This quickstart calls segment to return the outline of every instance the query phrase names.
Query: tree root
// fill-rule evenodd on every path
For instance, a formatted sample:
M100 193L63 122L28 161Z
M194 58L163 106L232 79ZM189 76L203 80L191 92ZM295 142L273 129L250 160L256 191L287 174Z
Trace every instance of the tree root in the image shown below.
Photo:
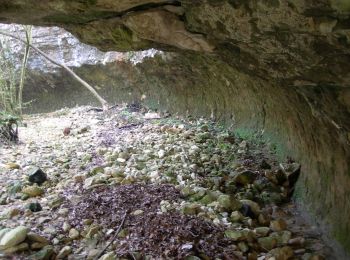
M17 142L18 140L18 126L17 122L13 121L11 121L6 124L0 126L0 139L5 142L7 143L12 142Z

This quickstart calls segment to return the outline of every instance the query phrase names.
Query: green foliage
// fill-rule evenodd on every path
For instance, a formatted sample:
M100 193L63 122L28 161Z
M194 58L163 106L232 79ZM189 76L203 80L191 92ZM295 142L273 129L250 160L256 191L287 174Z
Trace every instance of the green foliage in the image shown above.
M114 29L114 30L111 34L112 37L111 37L116 46L117 46L118 50L125 51L129 49L133 44L133 35L131 30L124 26L121 26Z
M218 144L218 148L221 150L227 150L231 149L231 144L223 142L219 142Z
M251 129L243 128L237 128L239 129L235 129L234 132L235 136L240 139L249 141L249 142L258 146L267 144L271 146L271 145L274 146L270 148L273 150L275 148L276 144L271 142L264 134L264 131L260 130Z
M31 41L31 26L25 26L23 27L25 34L27 43L23 57L22 65L21 65L20 69L16 68L11 56L11 47L6 39L0 39L0 109L6 113L11 115L22 116L22 95L25 77L25 72L27 64L29 53L29 45L28 45Z
M10 60L9 53L9 47L5 41L0 41L0 48L1 46L0 55L0 108L5 112L11 114L17 114L18 110L17 93L17 89L18 75L14 66Z
M279 160L283 160L286 156L288 153L285 149L285 147L281 145L281 142L276 137L272 135L268 135L261 130L259 131L253 129L245 128L239 128L234 130L236 137L243 139L241 140L246 140L258 146L262 145L266 145L270 148L269 149Z
M16 68L16 67L11 56L11 47L6 39L0 39L0 140L11 141L18 141L18 123L22 115L22 108L23 106L22 95L25 77L25 72L29 54L29 44L31 40L31 33L32 27L30 26L23 27L25 32L27 45L26 46L22 62L20 69Z
M236 128L234 132L237 137L246 140L253 141L260 138L258 138L259 133L255 130L243 128Z

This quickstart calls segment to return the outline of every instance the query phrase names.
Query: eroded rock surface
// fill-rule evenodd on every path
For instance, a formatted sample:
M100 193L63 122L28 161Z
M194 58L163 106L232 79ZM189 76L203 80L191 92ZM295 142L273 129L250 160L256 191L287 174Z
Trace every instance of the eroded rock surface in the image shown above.
M118 60L122 60L125 55L117 52L100 52L97 48L82 43L76 38L62 28L54 27L32 27L31 34L32 44L57 61L71 67L79 67L88 64L93 65L100 64L104 64ZM4 49L7 55L10 55L11 60L17 67L20 66L24 51L24 44L14 39L1 35L0 38L3 44L2 46ZM28 69L40 73L57 72L59 68L32 50L29 56L28 65ZM21 37L25 40L25 32L23 26L14 24L0 24L0 30L8 32Z
M130 93L137 92L148 97L147 102L155 107L165 107L169 110L216 117L233 123L244 128L263 129L265 133L284 145L283 151L290 151L303 165L296 195L316 216L330 227L330 233L349 250L350 180L350 138L349 41L349 4L346 0L298 1L255 1L208 0L188 1L61 1L13 1L1 0L0 21L63 26L85 42L94 45L103 50L140 50L152 47L178 52L167 59L156 59L139 66L146 75L141 85L128 84L137 81L131 72L127 84Z

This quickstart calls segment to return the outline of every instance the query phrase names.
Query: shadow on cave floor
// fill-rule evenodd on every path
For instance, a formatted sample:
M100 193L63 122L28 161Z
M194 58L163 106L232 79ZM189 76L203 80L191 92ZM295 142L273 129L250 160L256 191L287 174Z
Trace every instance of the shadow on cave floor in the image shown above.
M304 221L291 199L293 187L300 172L300 165L290 159L283 162L278 161L270 145L257 136L246 139L216 123L201 119L181 118L162 115L140 108L120 106L107 113L99 113L88 107L60 110L49 114L31 115L25 119L27 126L19 129L20 144L0 147L0 210L1 214L0 245L1 259L62 259L95 259L102 255L100 259L314 259L334 259L331 249L322 241L318 229Z

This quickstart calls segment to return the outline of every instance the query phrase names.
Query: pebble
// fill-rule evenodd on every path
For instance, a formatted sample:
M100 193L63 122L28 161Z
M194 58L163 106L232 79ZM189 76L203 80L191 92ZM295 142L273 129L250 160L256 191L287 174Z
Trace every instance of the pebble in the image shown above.
M90 189L103 185L129 185L136 182L157 183L173 183L181 190L182 200L175 203L171 201L161 201L158 214L179 210L184 214L203 218L225 228L225 236L234 241L233 250L244 258L256 260L258 256L265 255L278 260L295 254L300 256L310 251L304 237L293 237L286 223L281 216L271 221L273 213L267 209L273 205L282 203L287 196L288 187L300 170L300 165L293 163L281 164L278 170L278 164L270 158L254 161L255 144L222 131L215 132L211 124L185 125L159 125L145 123L142 128L147 134L138 128L116 137L116 143L110 147L96 146L95 133L101 130L100 126L92 123L103 124L112 120L92 117L89 123L89 132L83 131L78 140L76 135L82 128L71 129L73 134L64 139L60 130L60 137L49 136L51 139L42 144L37 138L33 144L27 143L28 154L23 152L27 157L24 164L20 158L6 158L6 161L19 161L18 166L12 172L26 173L23 180L7 182L8 191L0 195L0 203L9 205L20 198L23 191L23 200L28 199L26 213L17 218L14 209L12 221L37 228L42 231L43 236L29 232L25 239L12 247L20 246L24 250L39 250L33 259L50 259L55 253L50 241L57 248L64 246L59 252L57 259L74 258L80 250L92 260L102 249L87 249L87 240L98 238L100 234L111 236L115 229L105 230L96 224L92 219L82 220L83 228L81 233L66 221L71 210L64 206L65 201L63 195L67 187L74 189L82 184L82 189ZM133 211L129 214L142 217L146 212L141 208ZM117 258L111 251L99 259L107 260ZM13 229L0 229L0 243L3 236ZM120 232L119 239L129 235L126 228ZM71 196L71 201L80 202L79 196ZM76 115L70 114L70 119L80 122ZM72 254L72 243L76 244L78 249ZM40 165L45 171L36 166L27 170L34 165ZM39 197L37 201L33 201L32 197ZM248 160L240 160L247 156Z
M280 231L271 233L270 236L276 239L278 243L278 246L285 245L286 245L291 238L292 234L290 231L284 230L286 231Z
M47 245L48 244L44 243L35 242L31 244L30 247L33 251L34 250L41 249Z
M239 201L243 204L249 205L250 208L255 215L256 216L258 216L260 214L261 210L259 204L253 201L245 199L246 200L241 200Z
M37 186L27 186L22 189L22 193L23 193L29 196L30 197L34 197L41 196L44 192L45 191L41 188Z
M225 232L225 236L228 238L233 239L231 240L236 241L241 240L245 238L245 233L241 231L230 230L226 230Z
M243 242L239 242L238 244L238 248L239 248L241 252L246 253L249 249L248 245L246 244L248 243Z
M279 220L275 220L271 221L270 226L271 230L276 231L281 231L286 229L287 227L287 223L282 219L277 219Z
M100 257L99 260L116 260L117 258L114 252L110 252L108 253L107 253Z
M62 208L62 207L58 210L58 214L64 216L68 215L69 211L70 210L66 208Z
M71 225L67 222L64 222L62 226L62 230L65 232L67 232L71 229Z
M242 220L243 220L244 216L238 211L233 211L230 216L230 220L233 222L238 222Z
M83 225L91 225L93 223L93 219L85 219L82 221Z
M131 215L137 216L143 214L144 211L142 210L136 210L130 214L133 214Z
M219 204L223 209L231 211L235 211L241 208L242 204L237 200L228 195L222 194L224 195L220 195L217 200Z
M6 217L9 219L13 218L13 217L17 216L22 212L17 208L13 208L7 211L9 212L6 213Z
M8 169L12 170L16 169L20 169L20 165L16 163L8 163L4 165L6 166L5 167Z
M90 226L87 230L85 237L88 238L93 238L94 235L98 233L98 232L101 228L101 227L97 225L94 225Z
M73 228L69 230L69 238L73 239L73 240L78 238L80 235L79 231Z
M284 246L284 247L272 249L272 250L268 252L268 255L275 258L277 260L287 260L292 258L294 254L294 253L291 247L287 246Z
M50 260L54 254L54 250L53 246L49 245L50 246L45 246L39 251L33 254L32 254L30 258L33 260Z
M28 250L29 248L29 247L28 243L20 243L20 244L5 248L4 250L3 248L3 252L6 254L11 254L19 252Z
M159 150L158 153L157 152L159 158L161 159L165 157L165 151L163 150Z
M270 231L270 228L266 227L258 227L254 229L254 232L258 235L264 237L268 235Z
M42 210L42 205L41 207L40 203L36 202L33 202L29 203L26 207L32 212L38 212Z
M200 208L201 208L200 204L196 203L185 203L182 207L182 212L186 215L195 215L199 213L200 212Z
M289 245L298 246L296 245L300 246L304 245L305 241L305 238L301 237L297 237L290 239L288 242Z
M258 243L263 249L268 251L273 249L273 248L277 246L277 240L275 238L269 237L261 237L263 238L258 238Z
M0 248L4 249L15 246L19 244L24 241L26 237L29 230L27 227L23 226L19 226L15 228L10 230L3 235L0 241Z
M256 177L256 174L253 172L249 170L243 170L245 171L237 172L233 175L233 181L238 184L243 185L247 185L253 183Z
M27 239L33 242L36 242L47 245L50 243L49 240L42 236L32 232L31 232L27 234Z
M98 249L92 249L88 251L88 254L87 259L91 259L91 260L95 258L100 252L102 250Z
M57 259L66 259L68 255L69 256L72 252L72 248L69 246L64 246L59 252L56 258Z

